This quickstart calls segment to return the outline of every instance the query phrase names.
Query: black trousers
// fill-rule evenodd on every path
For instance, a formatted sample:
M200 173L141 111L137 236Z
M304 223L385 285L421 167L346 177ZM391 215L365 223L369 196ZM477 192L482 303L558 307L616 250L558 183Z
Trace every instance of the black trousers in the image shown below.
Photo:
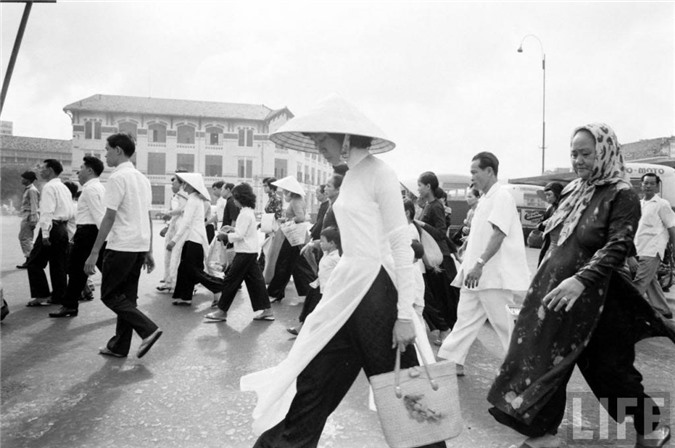
M287 239L285 238L280 250L275 267L274 276L270 282L267 291L269 296L281 299L285 297L285 289L296 267L297 262L300 257L300 246L291 246ZM299 295L303 295L301 291L297 291ZM294 278L298 284L297 278Z
M633 416L635 430L639 434L643 435L652 431L658 427L660 410L656 403L644 392L641 373L634 367L635 355L635 340L631 330L635 323L634 316L620 309L629 307L620 301L624 299L621 292L610 287L601 318L586 348L578 358L576 363L594 395L604 404L609 415L616 421L623 422L623 417L618 414L623 411L627 400L633 400L636 406L625 407L625 414ZM568 375L546 405L528 425L494 408L488 410L498 421L529 437L540 437L546 434L556 434L564 416L566 405L566 386L573 371L571 369Z
M117 315L117 321L115 335L107 342L107 348L116 353L126 355L129 351L134 330L142 339L149 336L159 327L137 308L138 284L145 257L145 252L123 252L111 250L105 250L103 261L101 296L103 303Z
M303 323L308 315L314 310L320 301L322 297L322 295L319 288L310 288L306 296L301 313L299 317L299 322Z
M316 279L316 275L304 256L299 255L292 273L296 290L299 296L306 296L309 292L310 288L309 284Z
M42 239L42 231L41 229L27 262L27 268L31 297L36 298L43 298L51 296L52 303L62 304L67 284L67 261L69 244L68 240L67 225L65 221L53 221L49 237L50 245L44 245ZM50 278L52 289L51 293L44 270L49 263Z
M257 260L257 253L236 253L230 267L225 275L221 298L218 303L218 307L225 312L229 310L240 286L244 281L248 291L252 307L254 311L262 310L270 308L270 302L265 285L264 279Z
M451 285L456 273L456 269L450 256L444 256L440 272L436 272L430 269L424 274L425 286L425 308L423 312L423 316L431 330L435 330L446 331L453 328L457 320L457 309L459 301L459 290Z
M178 298L191 301L193 294L195 284L201 284L214 293L222 291L223 285L223 280L204 272L204 254L202 245L192 241L186 241L183 246L181 254L181 258L177 272L176 284L174 289L173 298Z
M79 299L87 283L88 276L84 271L84 267L86 260L91 252L99 230L95 224L89 225L78 225L73 239L73 243L70 250L68 266L68 282L65 295L61 305L70 309L78 309ZM102 265L103 255L105 251L105 242L101 249L99 257L97 261L97 266L102 272Z
M301 448L317 446L326 421L342 400L363 368L368 377L394 370L395 350L391 348L393 327L397 317L397 292L386 271L382 269L371 287L347 322L301 373L297 380L297 393L284 420L261 435L254 446L258 448ZM418 364L414 349L411 345L401 356L401 368L407 368ZM444 441L429 446L438 447L445 447Z
M213 225L211 224L210 224L205 225L205 226L207 238L209 244L211 243L215 235L215 229Z

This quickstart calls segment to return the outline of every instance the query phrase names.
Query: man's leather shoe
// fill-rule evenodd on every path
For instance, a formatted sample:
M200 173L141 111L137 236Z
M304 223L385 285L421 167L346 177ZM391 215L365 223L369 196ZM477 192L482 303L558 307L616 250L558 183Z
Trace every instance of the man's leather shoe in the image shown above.
M120 354L112 351L106 347L103 347L99 349L99 354L112 357L119 358L123 358L127 356L127 355Z
M141 344L137 353L137 358L142 358L150 349L163 333L159 328L149 336L143 340Z
M27 262L24 262L24 263L20 265L16 265L16 268L19 269L27 269L28 265L27 266Z
M78 315L78 310L76 309L67 308L62 306L58 311L49 313L49 316L53 318L67 317L72 316L74 317Z

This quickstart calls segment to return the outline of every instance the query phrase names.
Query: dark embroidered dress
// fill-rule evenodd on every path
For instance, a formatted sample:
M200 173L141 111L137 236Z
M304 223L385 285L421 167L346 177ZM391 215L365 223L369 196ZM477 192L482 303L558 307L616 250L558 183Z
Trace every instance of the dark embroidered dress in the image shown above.
M656 314L624 275L624 261L633 247L633 239L640 216L639 199L633 190L611 184L597 187L574 230L561 245L557 245L562 224L550 232L551 246L536 274L528 291L511 339L508 353L488 396L488 401L494 405L489 411L498 421L530 437L556 433L565 412L566 386L576 363L596 396L608 398L608 412L615 420L619 419L616 402L618 397L635 397L639 405L626 411L634 416L636 430L643 435L654 428L643 428L645 404L658 414L658 408L644 392L640 373L634 368L635 343L646 337L667 336L675 342L675 328L672 321L666 321ZM547 309L542 302L547 293L571 276L584 283L585 289L570 311L555 311Z

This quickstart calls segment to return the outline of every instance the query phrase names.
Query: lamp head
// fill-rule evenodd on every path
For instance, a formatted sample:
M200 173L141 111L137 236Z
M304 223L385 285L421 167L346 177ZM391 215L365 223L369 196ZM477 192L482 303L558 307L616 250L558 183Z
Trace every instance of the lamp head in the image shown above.
M517 50L518 53L522 53L523 51L522 44Z

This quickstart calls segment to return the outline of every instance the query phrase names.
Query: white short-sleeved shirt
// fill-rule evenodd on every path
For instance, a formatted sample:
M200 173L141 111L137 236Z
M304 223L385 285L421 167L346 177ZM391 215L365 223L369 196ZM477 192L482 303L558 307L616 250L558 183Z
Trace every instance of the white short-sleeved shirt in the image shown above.
M151 234L150 230L149 213L151 205L151 186L149 180L129 162L124 162L116 167L108 180L105 190L104 203L106 208L117 211L113 225L107 240L107 249L123 252L145 252L150 250Z
M463 260L460 270L454 281L453 286L464 288L464 277L474 266L484 252L493 233L493 225L497 227L506 235L500 248L495 255L486 262L476 290L493 289L502 289L516 291L527 291L530 281L530 272L527 264L523 232L515 202L511 194L498 182L490 188L488 192L481 197L475 210L471 223L471 227Z
M642 213L635 238L635 243L638 256L653 257L658 256L663 259L665 249L669 239L668 228L675 227L675 213L672 209L670 204L667 200L655 195L651 200L641 199L641 206Z

